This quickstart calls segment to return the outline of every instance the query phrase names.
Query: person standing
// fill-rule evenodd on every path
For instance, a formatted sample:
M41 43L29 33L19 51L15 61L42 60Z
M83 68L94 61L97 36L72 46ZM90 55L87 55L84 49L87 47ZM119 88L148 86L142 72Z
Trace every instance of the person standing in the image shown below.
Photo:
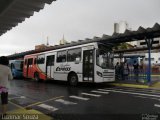
M124 77L124 71L123 73L124 69L124 62L121 62L120 65L120 70L119 68L120 74L121 77L119 78L122 80L126 79Z
M119 80L120 78L120 67L119 62L117 62L115 68L115 72L116 80Z
M139 68L140 74L144 74L144 64L142 59L140 62Z
M128 80L128 76L130 71L129 68L127 61L125 61L124 64L124 68L123 72L124 76L124 80Z
M139 66L138 61L137 63L135 59L133 66L134 70L134 76L137 83L138 81L139 77L138 79L139 75Z
M2 114L5 115L7 111L8 97L8 90L10 85L9 84L9 80L12 80L13 78L10 68L8 66L9 62L7 57L3 56L1 57L0 58L0 92L1 96L2 110Z

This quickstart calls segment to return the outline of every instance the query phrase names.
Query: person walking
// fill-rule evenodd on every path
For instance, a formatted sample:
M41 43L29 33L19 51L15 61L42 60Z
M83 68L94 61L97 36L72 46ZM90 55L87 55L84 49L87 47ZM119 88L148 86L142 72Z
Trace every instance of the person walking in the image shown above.
M7 111L8 97L8 90L10 85L9 84L9 80L12 80L13 78L10 68L8 66L9 62L7 57L3 56L1 57L0 58L0 91L1 97L2 111L2 115L5 115Z

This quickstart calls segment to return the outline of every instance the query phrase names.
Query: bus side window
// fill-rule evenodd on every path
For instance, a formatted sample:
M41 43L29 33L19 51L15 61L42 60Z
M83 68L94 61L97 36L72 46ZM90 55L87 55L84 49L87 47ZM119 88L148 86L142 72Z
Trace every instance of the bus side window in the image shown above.
M62 51L57 52L57 62L66 62L66 52L67 54L66 50Z
M68 50L67 57L67 61L69 62L73 62L77 60L77 61L81 61L81 48L75 48L77 49L72 49Z
M45 62L45 57L42 53L42 55L39 55L37 59L37 64L44 64Z

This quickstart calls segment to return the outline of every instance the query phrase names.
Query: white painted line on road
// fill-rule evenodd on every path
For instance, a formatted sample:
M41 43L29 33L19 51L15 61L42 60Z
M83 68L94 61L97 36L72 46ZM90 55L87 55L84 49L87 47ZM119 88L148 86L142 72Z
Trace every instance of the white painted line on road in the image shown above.
M160 97L160 95L158 95L146 94L140 93L128 92L115 90L111 90L101 89L97 89L103 91L107 91L114 92L127 94L140 95L145 96L156 97Z
M133 96L136 97L143 98L144 99L148 99L157 100L160 101L158 100L160 99L151 97L145 96L147 97L143 96Z
M139 96L133 96L136 97L143 98L147 98L149 97Z
M77 104L77 103L69 101L67 101L62 99L58 99L54 101L59 102L66 105L72 105Z
M19 99L25 99L27 97L23 96L19 96L21 97L17 97L9 98L9 100L17 99L21 98Z
M160 107L160 105L158 104L154 104L155 107Z
M109 92L106 92L102 91L104 92L100 91L92 90L91 92L104 94L109 94Z
M130 88L125 89L119 88L105 88L104 91L105 89L112 90L120 90L132 92L137 91L135 92L140 92L143 93L141 92L152 94L160 94L160 91L150 90L146 89L142 89Z
M87 93L81 93L81 94L89 96L98 97L102 96L100 95Z
M86 101L90 99L88 98L87 98L76 96L70 96L68 97L73 98L81 100L85 100Z
M54 111L58 110L58 108L45 104L39 104L41 105L36 105L42 108L46 109L50 111Z

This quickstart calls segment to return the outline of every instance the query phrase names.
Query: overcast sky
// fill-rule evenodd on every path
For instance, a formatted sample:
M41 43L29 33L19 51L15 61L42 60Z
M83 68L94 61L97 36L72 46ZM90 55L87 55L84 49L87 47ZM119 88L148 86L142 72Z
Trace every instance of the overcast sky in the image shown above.
M45 5L45 8L39 12L34 13L34 15L27 19L22 23L18 24L19 25L1 36L0 37L0 55L8 55L25 51L34 49L35 45L42 44L46 44L47 36L49 37L49 44L52 45L59 44L59 40L62 39L64 33L66 41L72 41L83 40L86 38L92 38L95 36L101 37L104 34L112 35L113 31L113 26L115 22L126 21L128 22L129 26L132 30L136 30L139 26L148 27L152 27L156 22L160 23L160 0L58 0L50 5Z

